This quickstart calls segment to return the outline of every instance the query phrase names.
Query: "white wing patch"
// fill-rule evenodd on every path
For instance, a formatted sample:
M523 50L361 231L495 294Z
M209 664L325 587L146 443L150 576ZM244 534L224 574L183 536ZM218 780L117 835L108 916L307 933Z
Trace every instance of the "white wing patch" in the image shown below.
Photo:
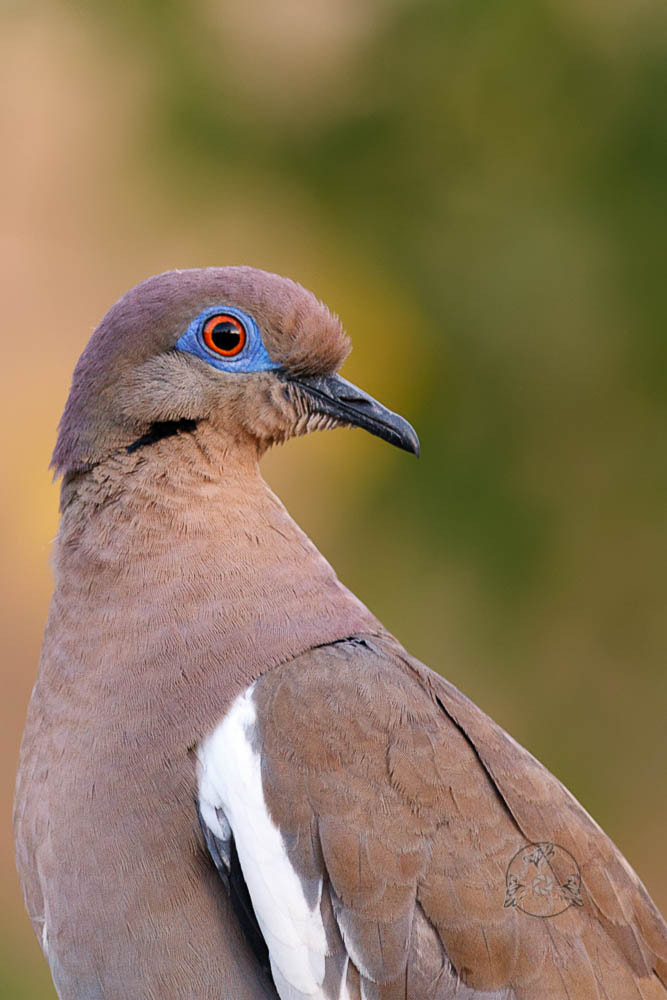
M257 719L253 695L254 685L235 700L226 716L213 732L199 747L199 805L203 821L220 840L233 834L240 863L259 925L268 948L274 980L280 996L285 1000L302 996L316 1000L324 1000L325 959L327 954L327 940L320 910L322 883L314 907L309 906L300 880L287 855L281 834L269 814L263 793L260 756L253 742Z

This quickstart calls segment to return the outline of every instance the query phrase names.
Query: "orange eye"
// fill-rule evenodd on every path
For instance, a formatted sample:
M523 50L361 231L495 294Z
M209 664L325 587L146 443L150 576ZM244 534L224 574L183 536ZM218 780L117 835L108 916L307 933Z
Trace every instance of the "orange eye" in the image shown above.
M241 352L246 342L246 330L239 320L228 314L222 313L208 319L203 329L203 340L207 347L216 354L226 357L234 357Z

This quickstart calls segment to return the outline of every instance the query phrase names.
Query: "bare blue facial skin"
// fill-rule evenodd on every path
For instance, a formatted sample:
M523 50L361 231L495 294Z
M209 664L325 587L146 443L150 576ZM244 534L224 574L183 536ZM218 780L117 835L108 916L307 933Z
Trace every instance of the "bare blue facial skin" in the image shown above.
M217 369L228 372L249 373L280 369L280 364L272 361L263 343L259 328L253 317L237 308L224 305L220 305L209 308L200 314L191 322L186 331L176 343L176 349L193 354ZM224 357L209 348L203 338L203 330L207 320L217 315L228 315L234 317L243 325L246 335L246 341L241 351L233 357Z

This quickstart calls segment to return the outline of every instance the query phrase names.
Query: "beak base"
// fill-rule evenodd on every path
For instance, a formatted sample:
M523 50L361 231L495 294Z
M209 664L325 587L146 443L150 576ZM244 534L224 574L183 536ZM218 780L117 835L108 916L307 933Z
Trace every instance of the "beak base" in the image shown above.
M281 377L292 385L308 400L309 408L314 412L328 415L346 425L360 427L398 447L419 456L420 446L418 437L414 429L407 420L385 407L368 394L337 374L327 376L291 377L285 373Z

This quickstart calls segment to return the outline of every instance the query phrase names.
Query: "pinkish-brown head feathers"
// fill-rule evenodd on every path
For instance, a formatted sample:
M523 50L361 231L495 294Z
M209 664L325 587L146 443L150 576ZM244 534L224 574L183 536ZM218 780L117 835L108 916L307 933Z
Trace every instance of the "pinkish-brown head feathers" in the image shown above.
M254 381L251 389L248 376L242 384L173 349L193 319L208 307L225 305L242 309L255 319L270 357L292 375L329 375L340 367L350 348L340 323L314 295L290 279L245 266L171 271L149 278L129 291L110 309L93 334L75 369L71 391L60 426L52 463L58 474L80 471L96 463L145 434L158 422L208 419L222 406L252 435L253 414L241 405L243 395L264 429L269 425L278 433L280 429L275 410L275 377L264 373L251 376ZM260 396L266 401L267 413L261 413ZM278 439L290 436L286 428Z
M70 485L73 478L119 453L143 449L161 439L185 432L198 435L204 422L216 433L222 456L244 450L256 458L273 444L313 430L355 425L415 454L420 448L415 432L406 421L336 374L350 347L340 323L314 295L289 279L248 267L229 267L166 272L135 286L112 307L93 334L76 367L53 458L53 467ZM230 352L223 344L235 341Z

